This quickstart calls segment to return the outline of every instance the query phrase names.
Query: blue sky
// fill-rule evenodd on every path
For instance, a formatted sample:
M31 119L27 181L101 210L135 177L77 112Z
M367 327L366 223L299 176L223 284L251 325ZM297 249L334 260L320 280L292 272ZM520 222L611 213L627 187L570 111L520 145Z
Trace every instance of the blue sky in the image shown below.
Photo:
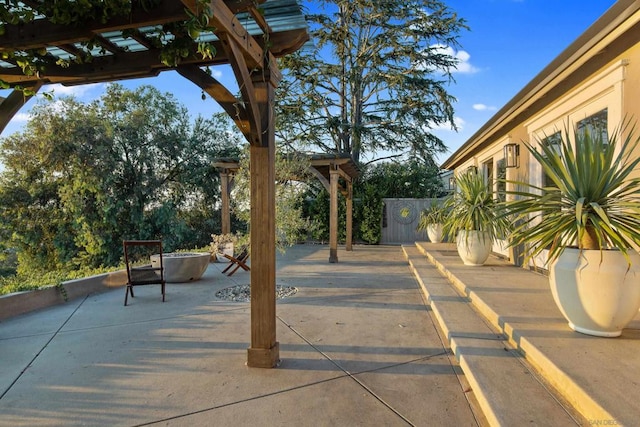
M460 59L459 69L454 76L456 81L449 88L450 93L459 100L455 105L458 133L448 129L435 130L436 135L442 139L449 148L449 152L439 157L439 163L447 158L549 63L603 14L616 1L608 0L445 0L446 4L466 20L470 30L462 33L459 39L460 45L453 53ZM155 78L124 81L120 83L127 87L133 88L143 84L153 85L163 92L170 92L195 115L209 115L220 110L216 102L209 98L202 100L200 89L174 72L166 72ZM103 93L104 85L92 85L68 88L56 85L53 89L56 95L73 95L86 102L98 97ZM20 129L28 117L30 107L35 103L32 99L10 123L0 136L6 136ZM235 80L229 67L214 67L213 72L224 84L230 84ZM0 91L0 96L7 96L7 91Z

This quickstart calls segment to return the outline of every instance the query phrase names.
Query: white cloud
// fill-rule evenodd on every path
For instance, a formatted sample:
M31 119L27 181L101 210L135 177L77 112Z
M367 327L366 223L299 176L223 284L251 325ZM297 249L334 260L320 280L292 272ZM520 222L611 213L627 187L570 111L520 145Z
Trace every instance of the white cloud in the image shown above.
M471 55L467 52L463 50L456 51L450 46L439 45L435 45L431 47L441 52L440 53L445 54L455 58L458 62L454 69L452 69L452 73L456 73L471 74L478 72L480 69L472 65L470 61Z
M18 113L13 116L12 121L21 123L25 123L29 121L31 117L32 116L28 113Z
M454 130L450 123L446 122L448 123L443 123L435 125L436 124L432 124L429 127L430 130L437 131L454 131ZM454 116L454 122L458 132L462 131L466 122L462 118L458 116Z
M74 86L64 86L60 84L55 84L44 88L46 92L52 91L54 92L54 96L58 97L65 96L72 96L77 98L81 98L89 95L94 89L99 89L102 93L102 89L105 85L101 83L93 83L95 84L90 84Z
M480 111L495 111L498 109L494 106L488 106L484 104L480 103L476 103L478 104L473 104L472 108L475 110Z

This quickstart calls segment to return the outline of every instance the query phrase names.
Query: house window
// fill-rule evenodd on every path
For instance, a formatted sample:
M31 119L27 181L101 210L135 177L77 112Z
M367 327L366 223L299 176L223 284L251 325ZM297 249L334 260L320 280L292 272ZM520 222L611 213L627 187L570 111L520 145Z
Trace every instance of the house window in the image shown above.
M605 108L597 113L577 122L576 127L576 132L581 135L587 132L594 138L601 137L604 142L608 142L608 134L607 109Z
M483 163L483 170L484 180L487 185L491 188L493 187L494 173L493 163L493 159L492 158L487 161Z
M502 180L506 179L506 175L507 171L505 159L501 159L496 162L497 176L496 188L497 194L497 199L502 202L506 200L505 192L506 190L506 183Z
M560 152L561 147L562 135L560 131L557 132L545 137L541 140L541 145L550 148L555 152ZM542 170L542 187L557 187L554 182L550 179L544 170Z

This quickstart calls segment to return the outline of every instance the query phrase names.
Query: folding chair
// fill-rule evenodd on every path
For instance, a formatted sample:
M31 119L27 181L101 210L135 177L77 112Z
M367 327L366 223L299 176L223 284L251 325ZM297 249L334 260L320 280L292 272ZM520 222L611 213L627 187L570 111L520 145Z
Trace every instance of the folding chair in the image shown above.
M230 278L240 267L246 271L250 271L250 267L245 263L248 261L250 254L249 248L244 248L238 256L234 257L227 254L220 254L230 261L228 266L222 270L222 273L226 273ZM230 271L227 273L228 270L232 270Z
M124 255L127 272L127 284L126 284L124 305L127 306L129 293L134 298L133 286L137 286L157 284L161 285L162 301L165 302L165 283L162 250L162 242L159 240L123 240ZM159 266L149 265L150 260L149 255L159 255ZM144 265L139 265L140 262L144 262Z

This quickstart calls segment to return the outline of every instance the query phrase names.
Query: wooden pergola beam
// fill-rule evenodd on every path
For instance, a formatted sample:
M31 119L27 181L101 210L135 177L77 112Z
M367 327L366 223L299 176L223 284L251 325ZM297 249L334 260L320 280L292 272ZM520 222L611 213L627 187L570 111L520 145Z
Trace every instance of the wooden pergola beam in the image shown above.
M16 113L20 110L33 95L26 96L23 91L17 90L13 90L8 97L2 99L0 103L0 132L2 132ZM36 84L26 88L32 90L35 94L42 87L42 83Z
M54 24L46 20L38 20L27 23L15 24L6 24L4 33L0 40L0 52L6 50L18 50L35 49L45 46L58 46L62 44L71 44L88 40L101 33L161 25L174 22L189 20L185 7L195 13L197 9L196 0L186 0L179 2L172 0L159 0L158 4L151 8L145 9L137 2L132 2L132 9L130 15L114 17L104 22L96 20L89 20L79 27ZM222 6L230 12L214 20L228 29L236 25L244 29L234 16L239 12L248 11L252 14L260 15L255 8L256 4L263 4L265 0L230 0L211 2L216 4L217 9L212 9L213 13L222 11ZM25 4L37 10L39 3L32 1L24 1ZM231 27L226 26L226 20L232 17L237 21L231 21Z
M68 67L64 68L52 64L38 75L30 76L24 75L19 67L8 69L0 69L0 78L11 84L29 85L39 81L47 83L59 83L67 85L73 85L154 76L163 71L174 69L160 62L160 49L150 49L145 51L135 52L124 52L106 56L94 58L92 62L83 64L72 64ZM273 51L279 55L296 48L291 47L292 41L294 46L304 43L304 31L298 30L291 30L270 38L269 43ZM214 46L218 52L214 58L203 60L200 56L194 55L183 59L180 66L186 65L201 66L227 64L231 61L221 42L215 42ZM263 45L264 41L260 39L259 44Z
M221 0L210 0L209 7L212 13L212 17L210 21L210 25L215 28L216 35L226 34L229 39L234 41L235 46L242 52L242 56L250 69L262 69L264 65L263 61L264 51L262 47L247 31L227 5ZM187 7L192 13L197 14L198 10L197 0L181 0L185 7Z
M251 69L249 65L245 60L246 59L243 50L237 44L235 39L225 34L220 35L223 46L227 55L230 59L230 64L238 82L244 103L247 109L246 113L246 117L249 123L249 132L244 135L250 135L248 139L251 145L258 145L262 143L261 135L262 133L262 122L255 90L251 75Z
M82 27L78 27L54 24L46 20L40 20L14 25L6 25L4 34L0 39L0 51L35 49L45 46L56 46L62 44L71 44L91 39L95 35L107 32L158 25L186 20L188 18L183 5L173 0L161 0L158 5L148 10L143 9L138 2L133 2L131 14L127 16L115 17L103 22L92 20L83 23Z
M250 124L247 117L246 107L225 87L217 80L195 65L181 65L175 70L181 75L191 81L217 101L224 110L234 121L239 129L247 139L250 137Z

